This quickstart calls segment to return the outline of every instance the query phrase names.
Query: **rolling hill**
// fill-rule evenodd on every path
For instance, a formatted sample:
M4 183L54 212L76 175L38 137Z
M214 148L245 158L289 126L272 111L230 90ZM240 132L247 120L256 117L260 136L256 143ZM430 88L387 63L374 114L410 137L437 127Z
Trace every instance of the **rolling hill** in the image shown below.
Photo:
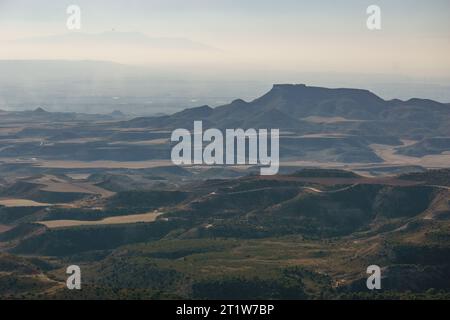
M367 178L347 171L311 169L292 174L269 177L249 176L235 179L198 181L182 188L185 192L158 192L128 191L106 200L113 207L127 206L148 208L154 204L163 213L154 222L48 228L41 224L42 219L81 219L83 215L95 213L72 210L47 211L47 215L35 216L33 223L21 223L0 235L0 245L10 253L0 254L0 268L3 284L2 297L83 299L105 297L128 299L200 298L205 299L243 298L264 299L375 299L426 298L441 299L447 297L450 287L448 280L450 245L449 231L450 193L439 178L445 171L433 171L396 177ZM71 293L64 289L64 265L67 261L83 265L83 291ZM369 293L365 286L365 268L373 263L383 267L383 291ZM13 277L15 286L5 278L8 274Z

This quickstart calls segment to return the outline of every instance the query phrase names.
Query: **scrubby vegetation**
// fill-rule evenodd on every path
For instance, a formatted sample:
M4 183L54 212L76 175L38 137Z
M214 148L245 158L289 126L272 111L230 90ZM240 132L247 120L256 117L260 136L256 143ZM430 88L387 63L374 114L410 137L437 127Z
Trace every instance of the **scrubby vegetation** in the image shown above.
M0 276L0 298L123 299L173 299L186 298L209 299L446 299L450 290L450 219L446 218L450 197L445 188L435 186L442 181L403 185L396 180L378 180L373 185L365 178L339 171L326 171L322 177L319 170L311 170L302 174L269 178L253 176L230 180L211 180L193 183L183 191L126 191L98 201L103 207L96 209L68 208L34 208L27 212L20 209L0 211L3 221L22 221L13 228L0 234L0 241L12 254L0 256L0 274L10 277ZM47 219L67 219L98 220L107 217L145 212L156 210L163 212L155 222L114 225L83 226L48 229L38 222ZM66 277L64 266L77 263L83 270L83 290L69 292L64 285ZM381 265L383 274L382 291L369 293L366 286L366 267L372 264ZM325 184L306 182L303 178L325 178ZM352 179L352 184L339 184L347 178ZM336 179L337 186L330 183L329 178ZM435 173L430 173L427 179L433 179Z

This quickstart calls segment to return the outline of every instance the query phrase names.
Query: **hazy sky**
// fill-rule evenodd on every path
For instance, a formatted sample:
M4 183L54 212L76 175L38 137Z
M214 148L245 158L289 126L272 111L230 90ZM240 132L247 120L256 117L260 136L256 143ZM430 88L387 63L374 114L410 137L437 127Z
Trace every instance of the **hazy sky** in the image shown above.
M79 0L0 0L0 59L85 59L108 60L124 63L157 66L178 66L218 72L232 72L236 71L321 72L374 73L404 75L422 78L435 77L450 78L450 0L425 1L421 0L372 1L358 0L327 0L317 1L283 0L112 0L105 1ZM83 36L76 42L65 41L61 43L61 38L44 39L39 37L75 33L66 29L66 7L71 4L79 5L81 9L82 33L91 34L107 32L139 32L151 38L177 38L180 43L174 48L142 45L136 42L124 44L121 37L109 42L85 43ZM382 16L382 31L369 31L366 26L366 8L372 4L380 5ZM205 49L193 49L185 44L190 42L204 45Z

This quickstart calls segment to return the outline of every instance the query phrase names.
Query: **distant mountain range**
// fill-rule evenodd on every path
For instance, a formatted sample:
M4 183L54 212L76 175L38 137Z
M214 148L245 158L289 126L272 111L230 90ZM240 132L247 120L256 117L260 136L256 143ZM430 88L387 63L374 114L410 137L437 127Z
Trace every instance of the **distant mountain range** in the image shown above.
M403 131L398 133L405 138L411 137L410 135L423 129L422 136L445 135L450 135L450 128L447 124L450 120L450 110L449 105L426 99L394 100L386 101L367 90L353 89L332 89L302 85L280 84L273 86L272 90L261 97L249 102L238 99L229 104L214 108L203 106L184 110L169 116L140 118L131 121L126 124L132 126L139 125L172 128L187 125L194 120L201 120L219 128L249 127L266 128L277 128L312 133L325 133L323 126L325 123L342 133L346 133L350 130L374 131L374 121L379 127L378 134L386 135L384 123L396 122L410 124L417 123L409 128L402 126ZM389 128L394 131L401 128Z
M164 129L191 128L195 120L202 120L204 127L229 128L279 128L284 134L281 138L281 154L287 157L314 160L319 158L342 162L377 162L381 160L368 145L375 144L399 146L398 152L414 156L421 156L429 154L439 154L450 150L450 105L430 100L416 98L404 101L398 99L386 101L369 91L357 89L332 89L289 84L277 84L268 93L250 102L236 100L229 104L215 108L204 106L188 109L169 116L137 118L121 124L125 127L144 127ZM402 149L403 140L410 140L418 142Z
M87 161L102 160L124 161L165 160L170 159L171 144L169 140L172 130L179 128L192 129L194 121L201 120L204 128L232 129L237 128L280 128L280 157L287 161L300 161L338 163L399 163L405 165L428 165L415 162L418 158L430 155L440 156L433 160L437 167L447 166L450 149L450 105L423 99L397 100L385 100L367 90L353 89L332 89L299 85L276 85L264 95L250 102L235 100L229 104L213 108L206 105L184 110L171 115L137 118L129 120L118 112L103 116L74 113L50 113L41 108L26 112L7 112L2 114L2 121L9 125L18 121L22 123L43 123L42 127L28 128L6 137L12 139L35 139L37 135L49 143L44 147L30 143L12 147L6 142L0 145L0 157L16 157L23 156L46 159L67 159ZM84 121L84 124L77 123L63 128L47 128L47 124L61 121L68 122ZM87 142L75 146L62 137L77 137ZM386 161L386 149L391 159ZM152 143L148 143L148 139L157 139Z
M41 105L48 111L65 111L91 113L108 113L114 110L119 110L125 113L137 116L145 116L159 114L170 114L181 110L187 107L194 107L200 104L220 105L237 97L247 98L256 96L261 92L261 88L268 88L271 84L252 81L246 81L235 83L225 79L220 81L210 79L206 82L203 78L197 76L196 70L189 73L176 67L158 67L127 65L109 61L87 60L0 60L0 109L15 110L29 110ZM82 48L91 48L88 44ZM69 49L72 45L66 45ZM179 53L179 49L173 49Z
M185 38L165 37L151 37L139 32L106 31L107 32L96 33L74 32L47 36L23 38L12 42L22 44L76 44L80 43L98 45L131 45L146 46L161 49L176 49L199 50L217 50L207 45Z

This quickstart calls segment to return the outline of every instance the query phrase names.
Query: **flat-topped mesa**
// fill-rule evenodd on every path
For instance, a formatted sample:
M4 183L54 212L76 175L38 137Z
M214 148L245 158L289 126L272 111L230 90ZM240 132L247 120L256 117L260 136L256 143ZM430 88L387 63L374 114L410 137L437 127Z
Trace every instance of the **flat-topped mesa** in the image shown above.
M365 89L343 88L328 88L322 87L308 86L304 84L274 84L272 88L268 93L273 92L294 93L308 93L316 95L320 94L323 95L330 95L335 96L344 95L367 96L378 99L382 101L385 101L370 91Z
M294 118L301 119L310 116L321 116L332 117L339 116L348 119L354 119L367 120L374 119L387 108L387 102L368 90L345 88L329 88L309 86L302 84L275 84L270 91L261 97L251 102L251 105L260 111L266 111L270 109L277 109Z
M385 100L368 90L347 88L329 88L309 86L302 84L274 84L272 89L259 98L248 102L241 99L236 99L230 103L212 108L205 106L185 110L172 115L159 118L141 119L130 122L126 125L154 126L168 128L188 127L193 121L202 120L204 128L277 128L288 131L296 130L303 133L316 132L321 132L323 124L328 122L315 123L319 116L322 121L329 121L330 127L335 126L335 130L345 134L357 132L367 135L384 135L387 131L393 136L397 136L399 131L410 133L421 127L425 133L430 131L429 126L423 122L443 123L434 129L440 132L448 132L446 123L450 111L448 105L422 99L412 99L408 101L396 100ZM416 127L406 126L402 127L392 126L386 122L407 121L417 122ZM386 123L363 122L376 120ZM343 119L347 121L337 121Z
M332 100L336 101L341 100L351 100L363 106L371 105L371 106L377 107L387 102L368 90L345 88L330 88L307 86L304 84L275 84L270 91L261 97L255 100L256 101L261 103L278 101L282 100L298 104L298 103L307 102L310 104L326 100Z
M272 88L273 90L280 89L300 88L305 88L307 87L306 84L274 84Z

